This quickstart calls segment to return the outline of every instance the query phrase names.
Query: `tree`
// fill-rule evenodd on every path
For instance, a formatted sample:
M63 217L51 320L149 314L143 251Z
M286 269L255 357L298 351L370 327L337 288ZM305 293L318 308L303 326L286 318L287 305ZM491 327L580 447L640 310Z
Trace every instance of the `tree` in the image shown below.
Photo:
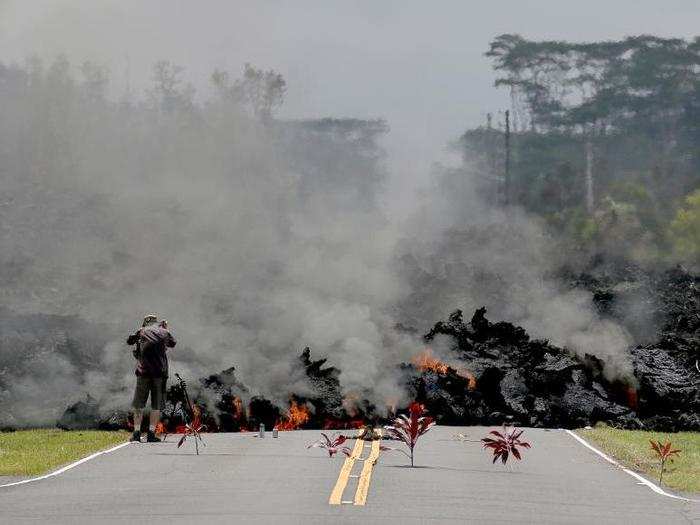
M378 191L384 181L385 173L382 162L385 153L377 141L389 128L383 119L349 119L326 118L296 121L277 122L278 143L282 150L290 157L292 170L300 175L300 195L309 196L321 191L338 197L337 209L341 209L349 204L354 208L361 206L368 210L376 206Z
M495 37L486 53L497 73L496 85L510 89L512 103L514 156L511 168L514 200L530 211L550 217L574 217L584 207L593 221L598 222L601 215L616 217L610 210L626 203L634 205L636 215L662 249L668 224L673 220L673 208L662 203L677 201L700 185L700 38L689 40L640 35L613 41L592 42L532 41L514 33ZM460 140L461 151L470 158L464 163L482 170L485 180L498 171L498 163L503 156L497 131L478 128L464 134ZM646 204L631 202L614 194L615 188L627 183L643 187L648 197ZM613 221L615 231L620 224Z
M700 263L700 190L696 190L685 198L685 206L680 208L670 226L670 236L675 254L685 260L696 263Z
M109 74L106 68L89 61L84 61L80 69L83 78L81 85L83 95L88 102L101 102L105 100L106 92L109 82Z
M181 77L184 70L182 67L165 60L160 60L154 65L152 78L154 84L152 90L149 92L153 105L165 113L171 113L177 110L186 110L191 109L193 105L194 89L191 84L183 84Z
M243 76L231 84L229 72L219 70L215 70L211 77L212 82L221 99L243 105L247 108L254 117L265 123L269 123L272 119L274 111L282 105L286 91L286 82L281 74L273 70L263 71L246 62L243 71Z
M573 127L579 130L605 132L610 126L630 125L639 120L648 125L653 119L672 120L679 115L688 96L697 88L698 76L697 67L700 63L700 44L679 39L668 39L647 35L629 37L620 41L577 43L558 41L529 41L518 35L504 34L493 40L486 55L494 60L494 69L503 74L496 81L496 86L508 86L517 99L523 101L532 129L568 128Z

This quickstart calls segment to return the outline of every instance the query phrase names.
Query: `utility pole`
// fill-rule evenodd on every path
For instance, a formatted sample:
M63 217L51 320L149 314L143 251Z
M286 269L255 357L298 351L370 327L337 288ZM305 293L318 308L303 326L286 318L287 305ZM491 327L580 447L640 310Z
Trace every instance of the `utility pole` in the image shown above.
M586 162L585 183L585 187L586 191L585 198L586 209L589 214L593 213L594 205L593 169L593 146L591 138L587 137L585 145L585 158Z
M510 204L510 192L511 188L510 165L511 161L510 154L510 111L506 109L505 114L505 163L504 186L504 205L507 206Z
M487 147L488 155L488 159L489 177L492 177L498 180L498 138L499 134L493 130L493 116L490 112L486 114L487 120L487 124L488 149ZM500 189L497 183L495 187L493 196L497 204L500 199Z

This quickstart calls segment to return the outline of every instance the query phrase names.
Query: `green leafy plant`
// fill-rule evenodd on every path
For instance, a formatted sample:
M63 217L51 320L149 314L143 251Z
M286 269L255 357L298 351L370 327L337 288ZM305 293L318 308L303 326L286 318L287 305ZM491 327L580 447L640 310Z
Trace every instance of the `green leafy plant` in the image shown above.
M680 454L681 450L679 449L672 449L672 443L669 441L663 444L659 441L650 440L651 447L656 454L659 460L659 482L661 483L665 469L666 461L673 461L673 456Z

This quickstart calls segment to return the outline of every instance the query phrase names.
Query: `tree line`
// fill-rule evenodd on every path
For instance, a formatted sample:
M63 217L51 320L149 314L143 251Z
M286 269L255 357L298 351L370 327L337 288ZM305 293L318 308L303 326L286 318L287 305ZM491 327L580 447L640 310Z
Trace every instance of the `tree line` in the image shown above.
M544 218L575 241L596 249L607 248L655 260L669 253L696 262L700 259L699 224L689 224L699 195L694 193L700 186L700 37L690 40L642 35L615 41L580 43L561 41L531 41L513 33L495 37L486 53L497 75L496 86L506 88L510 94L511 162L511 187L504 189L499 178L504 170L505 146L503 117L494 125L490 115L486 125L468 131L456 142L468 165L482 174L483 189L493 200L503 200L503 191L508 191L509 200Z
M246 64L240 73L213 70L208 91L200 96L187 80L184 69L169 61L155 62L148 87L140 91L115 87L109 70L97 63L72 64L66 56L46 62L34 57L21 64L0 63L0 219L0 296L23 304L35 298L58 310L84 304L101 290L106 297L117 298L117 290L151 279L188 251L217 261L216 275L226 276L232 267L242 274L249 265L256 276L261 270L254 257L278 257L277 251L289 248L299 236L310 243L312 225L365 214L368 219L380 214L379 197L385 177L384 153L377 140L389 129L383 120L339 118L284 120L277 113L284 103L287 85L281 73ZM149 251L138 245L149 230L153 232ZM226 246L245 246L247 250L234 250L212 257ZM119 311L116 298L107 304Z

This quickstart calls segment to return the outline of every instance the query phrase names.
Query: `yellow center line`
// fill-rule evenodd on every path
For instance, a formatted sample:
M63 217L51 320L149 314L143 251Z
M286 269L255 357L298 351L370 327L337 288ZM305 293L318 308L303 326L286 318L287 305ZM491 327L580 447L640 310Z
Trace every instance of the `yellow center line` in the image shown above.
M375 465L380 453L380 439L372 441L372 447L370 455L364 462L361 474L360 475L354 501L354 505L365 505L370 484L373 467Z
M350 456L346 458L335 486L330 496L329 501L329 505L340 505L342 502L342 496L346 486L347 486L348 480L356 459L361 455L364 445L364 441L358 438Z
M350 456L346 458L344 463L340 471L338 479L329 499L329 505L351 504L358 505L365 505L370 484L372 472L380 453L380 439L374 440L368 443L361 439L357 439L354 447ZM358 482L356 491L354 501L346 501L341 499L351 477L358 478ZM356 461L363 462L361 473L358 475L351 474ZM361 457L365 446L371 446L370 454L365 458ZM381 439L381 432L379 435Z

